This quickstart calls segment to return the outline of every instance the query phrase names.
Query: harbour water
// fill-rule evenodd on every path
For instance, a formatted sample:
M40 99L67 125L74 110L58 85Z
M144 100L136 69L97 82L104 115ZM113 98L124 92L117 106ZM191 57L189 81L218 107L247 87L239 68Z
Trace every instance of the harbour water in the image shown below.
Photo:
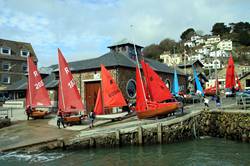
M24 154L13 152L0 154L0 165L5 166L9 165L13 166L26 165L37 165L60 166L66 165L69 166L74 165L79 166L83 165L90 166L108 166L113 165L117 166L130 165L142 166L155 165L197 165L201 166L210 165L226 166L235 165L250 165L250 144L215 138L205 138L202 139L173 144L145 146L127 146L120 148L114 148L104 149L106 148L68 151L58 151L35 154Z

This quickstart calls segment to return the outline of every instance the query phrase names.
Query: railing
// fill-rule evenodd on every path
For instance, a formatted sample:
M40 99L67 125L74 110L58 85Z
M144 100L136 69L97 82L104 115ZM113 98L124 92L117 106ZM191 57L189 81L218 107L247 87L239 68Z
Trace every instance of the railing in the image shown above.
M0 117L5 117L10 115L10 117L13 117L13 109L11 108L0 108Z
M250 107L250 97L247 97L240 96L236 97L236 104L238 107L239 108L245 109L245 110Z

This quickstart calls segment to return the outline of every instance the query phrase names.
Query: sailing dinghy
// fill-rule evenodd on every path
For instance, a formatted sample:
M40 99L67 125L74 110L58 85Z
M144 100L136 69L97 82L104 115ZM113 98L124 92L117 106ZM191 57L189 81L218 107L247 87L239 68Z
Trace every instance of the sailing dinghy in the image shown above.
M61 112L64 118L64 122L69 124L74 123L81 123L83 111L84 111L84 107L81 98L80 94L78 90L75 82L72 75L67 63L60 49L58 49L59 70L59 76L58 97L58 113Z
M137 117L140 119L150 118L155 117L164 116L175 111L179 108L179 103L173 99L173 97L169 90L161 79L148 64L143 61L141 61L141 63L145 79L143 82L140 71L138 67L136 67L136 105ZM165 103L161 103L166 100L170 100L170 102ZM147 97L145 91L148 91Z
M38 73L37 67L34 63L31 57L30 56L27 58L28 70L28 80L26 94L26 110L27 115L35 119L38 118L43 118L48 114L48 110L44 110L44 108L52 106L51 105L50 99L48 93L48 92L45 87L42 79L39 72ZM32 113L28 112L27 113L29 107ZM40 111L39 109L40 107Z
M112 113L111 114L106 111L115 107L122 107L127 105L127 104L118 86L107 69L101 63L101 86L99 90L98 89L98 93L95 106L94 111L96 115L96 118L101 119L120 119L126 115L128 114L128 112Z

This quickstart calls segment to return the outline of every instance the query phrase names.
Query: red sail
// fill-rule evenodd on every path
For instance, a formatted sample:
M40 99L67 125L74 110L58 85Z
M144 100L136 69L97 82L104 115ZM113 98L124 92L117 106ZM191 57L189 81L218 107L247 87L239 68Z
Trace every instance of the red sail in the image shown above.
M141 76L140 76L138 67L136 67L136 111L140 112L141 111L145 111L146 109L146 100L143 93L143 88L144 88L141 78Z
M146 78L147 87L149 91L150 95L152 101L160 102L165 100L173 98L173 97L169 90L166 86L165 84L152 68L148 64L143 61L141 61L142 66L144 74Z
M226 73L226 83L225 88L230 88L231 90L234 86L235 88L235 75L234 66L234 62L232 56L233 55L230 55L227 68Z
M28 84L26 94L26 107L30 106L33 107L46 106L50 106L51 104L49 96L47 91L45 87L42 79L38 71L36 66L33 62L30 56L27 58L28 68Z
M106 68L101 63L101 69L102 87L102 91L104 106L105 107L111 108L112 107L119 107L127 105L123 96L119 88L110 74Z
M103 107L102 100L101 91L99 88L98 93L95 105L94 110L94 111L96 115L100 115L103 114Z
M60 80L59 80L58 99L58 104L59 110L61 110L63 112L74 112L78 111L83 110L83 104L78 90L77 87L67 63L60 50L61 49L58 49L59 69L59 74Z

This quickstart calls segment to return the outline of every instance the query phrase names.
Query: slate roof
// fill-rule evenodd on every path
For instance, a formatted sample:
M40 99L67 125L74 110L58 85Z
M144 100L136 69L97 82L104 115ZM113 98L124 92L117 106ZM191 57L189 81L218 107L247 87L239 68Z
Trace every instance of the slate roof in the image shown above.
M121 53L111 51L111 52L105 54L99 57L91 59L72 62L69 62L70 71L75 72L87 70L100 69L100 64L102 64L106 67L122 67L135 68L136 66L136 62L125 55ZM53 88L57 86L58 82L58 80L56 80L55 72L59 72L58 71L58 65L52 65L46 68L43 68L45 74L50 72L52 73L49 76L45 77L44 81L46 88ZM156 60L151 59L147 58L144 58L147 63L156 71L165 73L169 73L173 74L175 70L171 67L167 66L167 65ZM14 84L10 86L9 86L7 90L25 90L27 85L27 78L26 78L22 80L21 80ZM177 68L177 74L182 75L186 75L180 71ZM51 70L55 71L51 72Z
M0 39L0 47L6 47L11 48L11 55L13 56L7 56L10 60L11 58L14 59L23 59L26 57L21 57L20 52L22 49L27 50L29 51L31 55L35 57L34 60L37 61L37 58L33 49L32 45L30 43L15 41L8 40L4 39ZM0 52L0 55L6 56L5 55Z
M26 90L27 86L27 77L23 78L22 80L20 80L17 82L9 86L8 87L5 91L20 90ZM58 80L56 80L55 73L51 73L50 75L43 79L45 86L45 87L49 89L52 88L56 87L58 83Z
M196 60L194 61L189 61L185 63L187 64L182 64L178 65L178 67L183 68L186 66L187 67L192 67L193 64L198 63L201 65L202 68L204 66L202 62L200 60Z
M116 66L123 67L135 68L136 66L136 62L125 55L121 53L111 51L111 52L105 54L97 58L72 62L69 62L69 66L71 71L78 71L95 69L99 69L101 64L102 64L106 67L112 67ZM145 60L155 71L167 73L174 73L174 69L171 67L167 66L167 65L156 60L151 59L147 58L144 58ZM185 74L178 70L177 69L177 74L184 75L186 75ZM56 68L54 71L58 71L57 65Z
M122 40L112 44L111 46L108 46L108 48L116 47L117 46L128 45L132 45L133 46L134 45L132 41L129 41L129 40L125 38L126 39L122 39ZM136 47L144 48L142 46L135 44Z

